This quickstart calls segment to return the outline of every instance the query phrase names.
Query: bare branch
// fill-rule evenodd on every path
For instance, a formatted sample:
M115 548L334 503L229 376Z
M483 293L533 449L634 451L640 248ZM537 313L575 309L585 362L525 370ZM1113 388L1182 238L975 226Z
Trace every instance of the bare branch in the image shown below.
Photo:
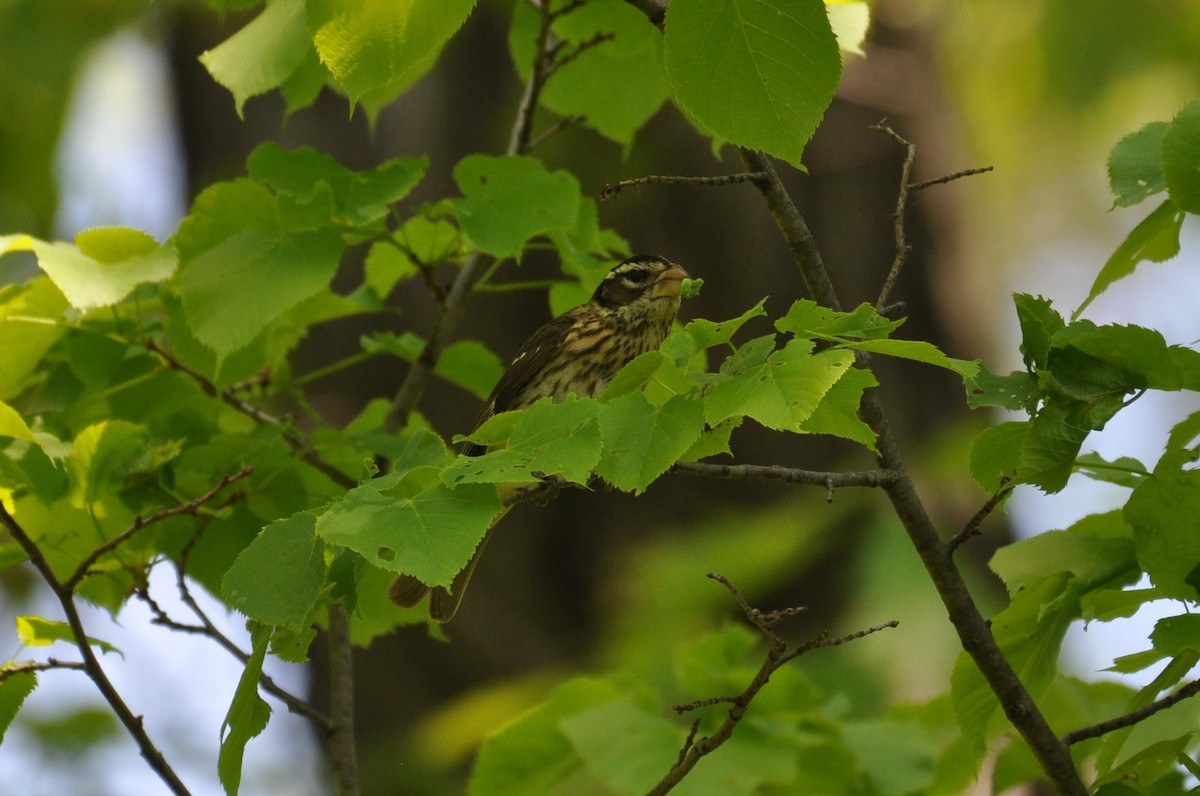
M330 750L338 796L358 796L360 791L355 740L354 715L354 685L352 655L349 626L345 613L340 605L330 604L329 609L329 634L332 731L330 735Z
M887 135L905 149L905 156L902 164L896 205L893 215L893 220L895 243L895 256L875 304L876 311L880 311L887 305L888 299L912 249L905 239L905 216L909 186L909 177L916 154L916 147L901 136L882 121L871 128Z
M1001 479L1001 486L984 504L968 522L960 532L946 542L947 553L952 553L966 541L982 532L981 526L984 521L1012 491L1015 485L1008 484L1010 480L1007 476Z
M715 750L728 740L755 697L768 682L773 673L789 661L810 650L826 646L836 646L897 625L894 621L832 640L827 633L808 643L790 651L787 644L771 627L783 618L794 616L804 609L794 608L765 612L751 606L737 588L725 576L711 572L708 577L724 585L750 622L757 628L769 644L769 651L754 677L744 691L737 695L713 697L674 707L680 713L703 707L727 703L731 705L725 720L712 735L697 739L699 718L694 723L675 763L654 788L648 792L648 796L660 796L667 793L691 771L701 758Z
M154 353L168 366L192 378L205 393L222 401L236 410L262 424L279 427L284 440L295 454L343 488L350 489L357 486L357 482L323 459L317 451L311 448L304 436L292 427L289 419L275 416L240 398L231 387L220 391L211 380L184 364L152 340L147 340L143 344L148 350Z
M536 149L555 135L567 128L576 125L585 123L587 117L583 115L573 115L564 117L541 133L529 143L529 147L530 151Z
M72 593L99 558L113 550L147 527L171 517L187 514L195 515L204 504L210 502L227 486L250 475L253 471L253 467L247 466L235 474L223 476L219 483L203 495L186 503L156 512L148 517L138 516L131 527L110 539L87 556L63 585Z
M928 180L918 183L909 184L907 189L911 192L916 192L934 186L948 183L952 181L966 177L991 172L995 168L991 166L985 167L966 169L941 177Z
M186 795L189 791L145 731L141 717L134 714L112 684L92 649L71 591L57 577L39 547L0 501L0 524L4 525L58 599L72 633L72 638L81 655L83 668L138 746L142 757L173 794Z
M771 465L753 465L747 464L731 465L696 462L679 462L672 467L673 471L687 474L737 480L774 480L792 483L824 486L831 494L833 489L844 487L884 487L900 477L897 472L886 469L855 472L834 472L814 471Z
M61 661L54 658L50 658L45 661L29 661L7 664L0 668L0 684L12 676L24 673L31 673L59 669L65 669L86 671L86 665L81 662Z
M1110 732L1137 724L1153 715L1197 694L1200 693L1200 680L1194 680L1171 694L1139 709L1107 721L1066 733L1061 739L1065 747L1086 740L1102 736Z
M763 172L744 172L729 175L709 176L688 176L650 175L645 177L620 181L614 184L606 184L601 188L600 197L602 201L610 199L618 195L627 187L636 187L648 184L667 184L697 186L716 186L749 182L756 182L765 179L767 175Z

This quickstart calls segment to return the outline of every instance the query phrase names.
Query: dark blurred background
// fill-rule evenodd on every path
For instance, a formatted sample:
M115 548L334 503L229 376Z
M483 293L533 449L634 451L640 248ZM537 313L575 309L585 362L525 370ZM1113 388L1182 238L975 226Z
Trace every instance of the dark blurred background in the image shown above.
M983 358L995 371L1018 366L1007 294L1037 273L1073 307L1106 254L1137 219L1106 217L1103 155L1119 136L1150 120L1167 118L1200 87L1200 12L1177 3L1117 0L1089 3L883 0L874 4L865 55L847 55L842 88L805 155L806 173L778 164L848 307L874 300L894 254L892 222L903 152L870 125L882 120L917 145L916 182L987 164L998 170L915 194L906 221L913 253L893 296L908 319L900 336L932 341L952 357ZM827 505L824 490L668 476L637 497L614 492L570 490L546 507L518 506L504 521L444 642L413 626L377 640L357 654L358 718L366 792L459 793L477 740L567 672L650 665L688 634L736 616L734 605L704 573L722 571L762 608L805 605L809 611L786 628L796 638L899 618L905 630L844 655L805 657L805 670L834 691L856 685L855 710L944 691L956 648L930 586L880 495L843 490ZM196 59L250 18L233 12L221 18L201 4L16 0L0 6L0 233L75 234L61 213L55 159L73 90L91 48L117 31L130 31L166 57L166 111L177 127L186 198L215 181L240 176L249 150L264 140L315 147L358 169L399 155L428 154L432 167L411 203L456 195L451 169L466 153L503 151L521 90L506 45L512 3L483 0L428 76L380 115L374 128L332 91L288 119L278 94L251 99L243 116ZM701 296L684 304L682 317L733 318L767 294L769 315L778 315L805 292L786 248L752 186L705 187L645 186L600 204L601 224L616 229L639 252L665 254L705 281ZM991 418L967 414L960 382L943 370L876 359L883 397L935 519L949 533L961 527L987 497L965 477L968 439ZM594 197L605 183L651 174L716 175L742 170L728 147L722 160L669 104L642 129L628 152L584 127L569 127L536 153L552 168L568 168ZM316 329L292 361L300 375L357 351L362 333L389 328L427 334L434 306L423 286L411 281L390 298L403 315L334 323ZM786 436L747 426L733 434L736 461L833 470L872 467L866 452L826 438ZM544 293L481 294L472 300L462 336L482 340L505 361L549 313ZM372 398L394 395L405 367L378 358L311 387L311 400L334 425L350 419ZM445 437L468 431L479 401L452 386L435 382L419 408ZM972 574L985 604L1000 597L983 564L1006 532L1000 518L976 547ZM533 253L501 278L548 278L557 268L546 253ZM325 700L323 648L317 643L311 687L318 702ZM362 262L347 258L337 283L349 291L361 277ZM24 266L9 256L0 266L0 279L16 279ZM0 580L17 600L28 585Z

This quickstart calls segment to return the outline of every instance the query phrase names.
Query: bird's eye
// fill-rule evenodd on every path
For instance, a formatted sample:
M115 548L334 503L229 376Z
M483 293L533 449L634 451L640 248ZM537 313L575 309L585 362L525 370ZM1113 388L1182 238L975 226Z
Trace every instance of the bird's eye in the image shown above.
M625 280L632 284L637 285L645 283L650 278L650 271L643 269L637 269L639 270L634 270L624 275Z

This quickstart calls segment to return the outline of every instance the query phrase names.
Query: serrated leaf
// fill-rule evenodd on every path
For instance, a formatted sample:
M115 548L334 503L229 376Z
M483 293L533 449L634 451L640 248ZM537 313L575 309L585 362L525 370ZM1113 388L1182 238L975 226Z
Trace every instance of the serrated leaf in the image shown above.
M1114 147L1110 153L1107 166L1110 188L1115 197L1114 207L1127 207L1136 204L1153 195L1166 189L1161 166L1161 150L1163 137L1169 123L1159 121L1147 124L1137 131L1122 138Z
M586 124L613 141L627 145L631 143L634 135L658 110L670 94L662 59L662 36L641 12L620 0L590 0L587 4L557 18L553 26L553 34L573 48L602 34L612 37L593 46L555 72L538 98L541 104L561 116L583 116ZM520 80L528 80L536 53L535 45L540 23L540 13L528 3L517 3L509 35L509 46Z
M1065 323L1060 315L1054 310L1050 301L1044 298L1018 293L1013 297L1022 334L1021 350L1027 365L1041 370L1047 367L1052 338L1065 328Z
M841 72L841 58L822 0L755 0L730 4L721 0L681 0L670 5L666 19L664 40L666 68L677 103L702 131L739 146L765 151L799 167L803 150L832 99Z
M5 733L26 699L37 686L37 677L35 672L23 672L8 676L0 681L0 742L3 742Z
M256 146L247 159L247 170L252 179L268 184L278 192L293 195L303 200L312 199L322 184L330 188L338 216L355 225L363 225L387 216L390 206L406 196L423 177L428 166L428 157L409 157L388 160L371 170L355 171L347 168L330 156L308 147L286 150L271 141Z
M22 645L33 647L48 646L56 642L63 642L73 645L77 642L69 623L49 620L35 616L17 616L15 620L18 639ZM96 647L106 653L113 652L123 656L119 650L110 643L88 636L87 641L90 646Z
M467 561L495 516L503 510L495 488L487 484L466 484L453 489L437 483L410 498L396 497L379 491L369 482L352 490L319 517L316 531L326 542L352 549L374 566L392 572L409 574L432 586L447 586Z
M171 245L160 246L142 231L127 228L110 227L90 229L79 235L83 247L62 242L48 242L22 235L0 236L0 254L10 251L33 251L39 265L74 307L85 310L116 304L125 298L138 284L160 282L170 277L177 267L177 254Z
M548 398L540 400L524 411L504 413L491 418L467 439L484 446L503 444L503 449L492 450L481 456L460 456L441 476L447 485L490 483L535 483L545 476L558 476L575 483L586 484L601 455L601 438L597 419L603 406L594 400L569 397L560 403L552 403Z
M258 695L258 687L271 633L268 627L251 622L251 653L238 683L230 707L221 727L221 742L218 761L219 778L227 796L236 796L241 784L243 756L246 744L264 730L269 722L271 711L270 706Z
M140 472L146 472L154 466L148 431L142 426L121 420L110 420L88 426L77 435L73 444L73 455L66 461L71 478L73 503L78 506L87 506L106 496L120 491L128 477Z
M968 361L949 357L930 342L915 340L880 339L849 342L842 342L843 346L850 349L896 357L932 365L950 370L966 380L974 379L980 368L979 361Z
M316 602L325 578L324 546L315 534L316 517L307 511L268 524L249 546L244 549L223 578L223 595L227 603L253 620L265 625L280 626L299 632Z
M529 239L556 229L564 230L573 226L580 203L579 181L563 170L548 172L540 161L526 157L496 157L470 154L455 166L454 179L464 196L453 203L463 230L480 249L497 257L517 257Z
M746 322L754 318L767 315L764 306L766 299L765 297L754 306L735 318L719 322L715 322L703 319L696 319L688 323L685 328L685 332L692 341L696 349L703 350L714 346L727 344Z
M182 267L178 286L191 330L197 339L223 357L249 345L259 333L288 310L327 287L336 272L343 248L340 232L332 228L303 231L288 231L279 205L264 186L246 179L214 185L200 194L176 235Z
M1138 574L1132 539L1100 536L1073 530L1048 531L1003 547L995 553L989 565L1008 587L1012 595L1042 579L1068 571L1075 580L1073 586L1081 592L1100 586L1117 587L1136 580ZM1121 522L1119 515L1114 514L1108 517L1109 522Z
M1146 479L1132 493L1124 508L1125 518L1133 528L1139 563L1155 585L1169 597L1182 600L1195 601L1200 593L1189 579L1200 564L1200 471L1190 470L1174 473L1163 472Z
M750 417L766 427L778 430L798 430L801 424L811 416L824 396L853 364L853 356L849 351L827 350L812 356L810 342L794 339L762 361L754 363L736 373L733 378L717 383L705 399L705 413L707 424L713 426L735 416ZM740 350L746 352L749 344Z
M837 311L820 305L809 299L801 299L793 303L786 315L776 321L775 326L779 331L803 337L866 339L870 340L886 338L903 323L903 319L890 320L880 315L871 304L863 303L850 312Z
M199 58L215 81L224 86L233 94L237 114L241 117L244 104L250 98L278 87L294 73L312 49L305 22L305 0L268 0L266 6L258 16L235 34L213 49L202 53Z
M407 0L400 2L380 0L307 0L308 27L321 60L353 103L363 99L376 110L410 85L430 68L445 43L464 22L474 5L474 0Z
M684 453L679 456L679 461L686 462L692 462L720 455L732 455L730 444L732 432L741 425L741 419L735 419L719 424L714 428L706 429L701 435Z
M1170 200L1181 210L1193 213L1200 213L1200 99L1194 99L1185 105L1172 120L1163 135L1161 147L1162 173Z
M876 434L858 415L864 391L878 385L876 378L870 371L852 367L845 371L822 398L810 416L799 425L799 430L803 433L831 435L859 442L871 450L875 450Z
M699 437L704 427L704 408L700 401L677 395L661 407L653 405L642 393L634 392L600 405L599 425L604 452L596 466L596 473L618 489L638 493L670 468Z
M1037 485L1047 493L1055 493L1064 488L1073 470L1075 459L1083 442L1091 431L1091 425L1085 421L1083 406L1080 402L1051 397L1030 424L1027 438L1021 450L1017 468L1020 482Z
M1109 258L1097 276L1086 299L1073 314L1071 318L1078 318L1087 307L1113 283L1133 273L1139 263L1146 261L1160 263L1168 261L1180 252L1179 235L1185 213L1168 198L1135 227Z
M993 492L1000 487L1002 479L1012 477L1017 470L1021 451L1028 437L1029 429L1029 422L1006 422L990 427L979 434L972 443L970 455L970 469L972 477L986 490Z
M1015 371L1005 376L996 375L981 366L975 376L965 382L969 406L974 409L989 406L997 406L1013 411L1026 411L1032 415L1041 396L1036 376L1026 371Z
M1159 619L1150 635L1151 642L1157 650L1169 656L1175 656L1189 650L1200 654L1200 615L1192 614L1184 614L1176 616Z

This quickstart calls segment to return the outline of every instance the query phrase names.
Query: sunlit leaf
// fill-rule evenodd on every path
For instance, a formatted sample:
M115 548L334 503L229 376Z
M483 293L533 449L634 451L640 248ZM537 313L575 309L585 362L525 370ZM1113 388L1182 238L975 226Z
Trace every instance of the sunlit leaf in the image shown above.
M316 601L325 577L324 546L315 534L316 518L312 513L303 512L267 525L258 536L238 557L223 579L223 595L229 605L257 622L284 627L299 631Z
M1111 190L1115 197L1114 207L1127 207L1136 204L1153 195L1166 189L1161 163L1161 151L1163 137L1169 123L1159 121L1147 124L1136 132L1123 137L1113 148L1108 159L1108 175Z
M268 0L266 6L258 16L235 34L213 49L201 54L200 59L214 79L232 93L239 118L246 100L278 87L296 71L312 48L305 22L305 0Z
M1181 210L1193 213L1200 213L1200 99L1193 99L1178 112L1164 132L1161 145L1162 173L1170 200Z

